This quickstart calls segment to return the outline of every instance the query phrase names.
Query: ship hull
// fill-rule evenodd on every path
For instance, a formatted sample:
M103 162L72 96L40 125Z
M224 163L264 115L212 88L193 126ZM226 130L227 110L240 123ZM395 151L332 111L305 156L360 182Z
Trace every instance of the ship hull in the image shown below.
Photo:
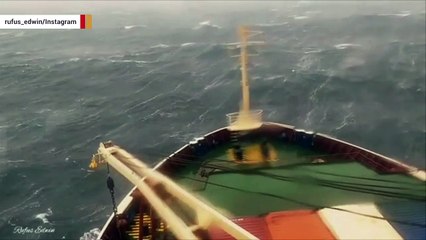
M315 133L297 129L292 126L276 123L268 122L250 133L257 138L272 138L284 144L292 144L304 148L325 153L329 156L340 157L357 163L379 174L386 175L402 175L411 177L421 181L425 181L426 177L425 171L416 168L369 150L329 136L324 134ZM202 156L217 148L230 143L233 139L232 132L225 128L221 128L207 134L185 145L163 160L154 168L173 178L174 173L179 172L189 164L187 163L196 162ZM133 216L132 212L138 211L140 202L135 200L139 190L133 188L124 198L119 204L117 213L120 215ZM112 214L99 234L99 239L118 239L119 235L114 217ZM327 161L326 157L313 159L316 160ZM184 164L181 159L185 159Z

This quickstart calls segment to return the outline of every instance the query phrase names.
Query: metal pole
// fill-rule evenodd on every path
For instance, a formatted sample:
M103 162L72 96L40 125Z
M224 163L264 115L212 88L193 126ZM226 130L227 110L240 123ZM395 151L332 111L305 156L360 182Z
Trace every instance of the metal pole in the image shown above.
M175 236L179 239L197 239L197 238L182 220L178 217L175 214L155 193L143 180L143 178L133 171L128 168L111 154L101 143L99 151L107 162L137 187L141 191L152 206L164 221L169 225L171 230Z

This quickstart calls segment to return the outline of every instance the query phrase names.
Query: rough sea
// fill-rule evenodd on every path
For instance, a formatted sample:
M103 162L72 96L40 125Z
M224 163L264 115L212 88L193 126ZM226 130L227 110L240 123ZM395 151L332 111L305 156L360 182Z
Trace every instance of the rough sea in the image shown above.
M241 9L236 8L214 11L189 7L184 10L164 12L152 10L141 13L117 9L93 14L93 30L0 30L0 239L88 239L102 227L112 210L111 200L106 185L106 169L88 170L88 164L100 141L111 140L153 165L193 138L226 125L225 114L238 110L240 99L240 72L237 58L231 56L238 55L236 27L244 23L263 33L252 40L266 42L261 46L250 46L250 76L253 108L264 110L264 119L331 135L421 168L425 167L425 9L395 9L343 12L304 3L287 8L278 6ZM118 202L128 192L132 185L114 172ZM45 233L35 232L40 227L55 232Z

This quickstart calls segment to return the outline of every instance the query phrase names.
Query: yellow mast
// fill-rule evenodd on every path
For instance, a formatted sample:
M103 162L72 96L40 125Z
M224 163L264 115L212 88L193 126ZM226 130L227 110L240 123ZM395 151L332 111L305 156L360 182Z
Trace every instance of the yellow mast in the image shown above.
M240 51L241 53L240 60L241 58L241 69L242 77L241 81L242 89L242 100L241 112L249 113L250 109L250 101L249 82L249 78L247 69L248 59L247 47L248 37L249 31L247 27L243 26L239 28L239 33L241 41Z
M250 88L248 72L247 66L248 64L248 52L247 48L248 44L248 39L252 33L247 27L243 26L239 28L238 33L240 37L240 50L241 72L242 101L239 112L227 114L228 118L229 126L228 128L232 131L240 131L254 129L260 127L262 124L262 110L250 110Z

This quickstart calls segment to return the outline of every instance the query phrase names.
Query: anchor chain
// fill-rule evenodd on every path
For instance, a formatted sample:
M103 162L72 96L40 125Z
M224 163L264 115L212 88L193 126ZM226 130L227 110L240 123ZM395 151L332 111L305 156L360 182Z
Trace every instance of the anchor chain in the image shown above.
M113 212L115 217L117 217L117 210L115 198L114 193L114 182L110 175L109 166L108 162L107 164L107 171L108 175L107 180L107 186L110 192L112 202L113 206Z
M117 208L114 193L114 182L111 176L110 175L109 165L107 162L107 171L108 175L107 180L107 186L110 192L113 208L113 212L116 223L117 230L119 235L119 240L123 239L121 229L120 231L119 223L119 219L117 213Z

